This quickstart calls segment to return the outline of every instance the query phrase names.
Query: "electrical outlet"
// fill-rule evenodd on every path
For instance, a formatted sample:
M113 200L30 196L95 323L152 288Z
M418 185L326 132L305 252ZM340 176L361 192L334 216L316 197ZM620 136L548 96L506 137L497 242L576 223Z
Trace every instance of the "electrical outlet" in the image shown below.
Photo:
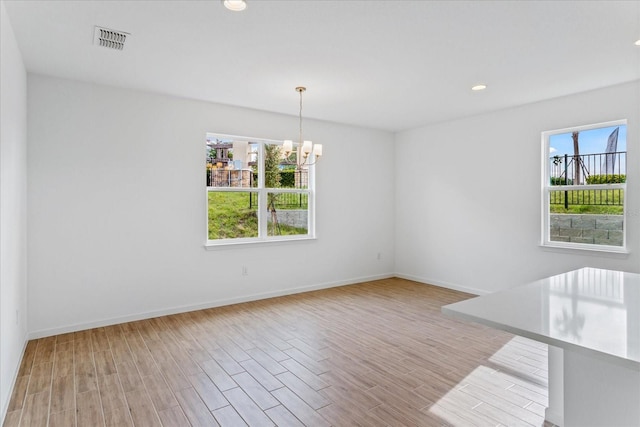
M379 252L377 254L377 260L381 260L382 258L382 254L383 253Z
M242 276L247 276L248 274L248 270L247 266L242 266L242 271L241 269L242 273L241 272Z

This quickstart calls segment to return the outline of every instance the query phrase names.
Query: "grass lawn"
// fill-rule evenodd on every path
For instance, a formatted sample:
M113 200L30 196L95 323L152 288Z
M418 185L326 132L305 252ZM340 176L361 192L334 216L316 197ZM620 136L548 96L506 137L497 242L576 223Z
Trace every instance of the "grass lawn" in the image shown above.
M249 193L245 192L208 192L208 236L209 240L236 238L243 238L258 237L258 223L257 204L254 202L250 208L249 203ZM294 235L307 234L307 230L303 228L292 227L284 224L279 224L279 235ZM274 235L271 226L269 226L269 235Z
M208 192L208 220L209 240L223 239L227 238L258 237L258 228L257 205L249 207L249 193L212 192Z
M551 199L550 209L550 213L580 214L592 214L623 215L623 210L624 194L622 190L583 190L567 191L568 209L565 209L564 204L565 191L552 191L550 195Z
M564 205L550 205L550 213L573 214L590 214L613 215L623 215L623 206L590 205L569 205L567 210L564 207Z

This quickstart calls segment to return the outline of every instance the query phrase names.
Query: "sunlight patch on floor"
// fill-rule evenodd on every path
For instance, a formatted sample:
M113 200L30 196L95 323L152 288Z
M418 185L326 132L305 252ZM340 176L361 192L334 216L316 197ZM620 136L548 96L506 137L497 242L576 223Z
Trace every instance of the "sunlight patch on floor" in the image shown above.
M452 426L465 426L469 425L486 426L543 426L545 409L548 404L547 379L547 349L544 345L519 337L514 337L490 357L486 364L478 366L427 410Z

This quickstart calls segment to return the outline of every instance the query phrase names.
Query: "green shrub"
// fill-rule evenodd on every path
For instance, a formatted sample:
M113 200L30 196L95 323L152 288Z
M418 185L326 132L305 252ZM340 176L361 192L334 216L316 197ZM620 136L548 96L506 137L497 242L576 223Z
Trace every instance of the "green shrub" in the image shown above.
M551 177L550 180L550 185L573 185L573 179L570 178L566 180L566 183L564 177Z
M278 172L280 176L278 187L291 188L295 188L296 170L282 170ZM258 177L258 173L253 171L253 179L257 184Z
M592 175L587 178L587 184L600 184L621 183L626 183L626 174L615 174L605 175L599 174L597 175Z
M280 173L280 183L281 187L290 188L294 188L295 186L295 175L296 171L294 170L281 170Z

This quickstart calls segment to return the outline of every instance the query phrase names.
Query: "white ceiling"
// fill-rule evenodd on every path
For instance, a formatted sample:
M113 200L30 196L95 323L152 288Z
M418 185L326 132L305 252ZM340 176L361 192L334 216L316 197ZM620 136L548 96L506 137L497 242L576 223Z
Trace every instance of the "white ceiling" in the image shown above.
M39 1L5 1L27 69L31 72L289 114L298 115L298 95L293 88L300 85L309 87L304 96L304 116L386 130L396 131L640 79L640 48L632 44L640 38L640 1L355 1L343 0L295 1L248 0L248 9L241 13L225 10L220 0L192 1ZM93 45L93 26L97 25L131 33L122 53ZM473 93L469 88L476 83L487 83L487 91Z

